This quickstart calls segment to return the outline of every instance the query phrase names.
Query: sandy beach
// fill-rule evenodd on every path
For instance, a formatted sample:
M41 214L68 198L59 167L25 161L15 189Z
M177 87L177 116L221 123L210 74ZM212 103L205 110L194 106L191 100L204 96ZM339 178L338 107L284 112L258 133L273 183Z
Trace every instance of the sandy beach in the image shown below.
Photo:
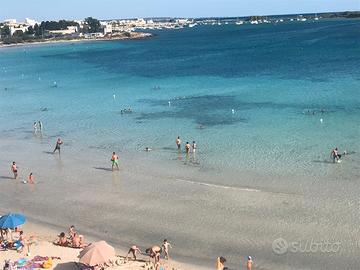
M19 228L25 232L27 238L32 238L31 244L26 246L23 251L19 253L14 250L0 251L0 268L2 268L5 260L17 261L23 258L30 260L36 256L47 257L58 257L61 259L54 259L52 269L61 270L79 270L79 252L83 249L77 249L69 247L63 247L52 244L57 238L59 232L52 228L30 222L28 222ZM126 260L127 251L116 246L116 255L113 260L114 264L105 269L124 270L133 270L148 269L154 266L154 264L149 262L149 257L146 255L138 255L137 261L134 261L131 256ZM194 270L196 269L205 270L206 268L180 263L173 260L167 260L161 259L161 265L167 269L177 270L184 269ZM100 240L90 237L86 239L86 243L90 243ZM62 231L67 232L68 228L63 227Z
M138 32L131 32L129 36L121 35L122 36L117 36L115 35L110 37L96 38L87 39L85 38L80 38L66 39L68 38L60 39L45 39L41 41L29 41L21 43L17 43L9 44L0 43L0 48L8 48L22 46L42 45L51 44L72 43L85 42L106 41L127 40L132 40L143 39L152 37L152 34L148 33Z
M102 42L69 44L0 50L0 213L12 212L24 214L28 220L24 227L25 235L38 234L46 250L59 232L65 231L73 223L87 241L104 240L116 248L117 254L124 255L130 246L137 245L143 250L166 239L171 243L171 263L182 264L181 269L213 269L217 257L224 256L230 269L245 269L247 256L252 256L255 270L316 270L359 269L359 169L360 159L359 130L360 109L358 55L360 46L353 46L359 31L358 22L335 20L301 24L297 22L272 25L232 25L185 28L180 31L165 31L153 38L131 42ZM343 154L340 163L335 163L329 153L337 146ZM111 157L114 150L119 156L119 171L111 171ZM196 153L186 154L184 148L186 141L197 143ZM59 136L63 142L60 155L52 152ZM10 169L13 160L17 163L19 178L15 180ZM73 261L76 254L62 255L63 249L51 253ZM42 120L42 132L33 129L33 123ZM178 135L182 140L182 151L178 151L175 142ZM23 184L31 172L36 184ZM0 256L15 256L19 254L0 252ZM30 255L49 255L39 251ZM132 113L120 113L130 108Z

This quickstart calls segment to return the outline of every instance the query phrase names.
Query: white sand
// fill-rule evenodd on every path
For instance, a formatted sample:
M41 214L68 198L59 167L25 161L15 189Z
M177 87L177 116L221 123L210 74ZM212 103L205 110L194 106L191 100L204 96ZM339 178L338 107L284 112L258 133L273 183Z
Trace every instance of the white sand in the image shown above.
M57 234L60 233L52 229L33 223L28 222L21 227L27 239L33 237L34 241L20 253L14 250L0 251L0 269L2 269L5 260L9 259L13 262L21 258L33 259L35 255L53 257L60 257L60 260L54 259L52 269L61 270L79 269L76 263L79 262L78 256L81 249L76 249L67 247L63 247L55 245L52 242L57 239ZM120 266L112 266L107 269L137 270L138 269L148 269L148 263L149 257L141 255L138 255L138 260L134 261L130 259ZM169 260L161 260L161 265L168 269L204 269L202 268L184 264ZM116 258L113 260L123 261L122 259L126 254L125 250L116 249ZM85 239L87 243L99 240L96 239ZM67 228L64 228L63 232L67 232ZM28 247L30 251L28 255Z

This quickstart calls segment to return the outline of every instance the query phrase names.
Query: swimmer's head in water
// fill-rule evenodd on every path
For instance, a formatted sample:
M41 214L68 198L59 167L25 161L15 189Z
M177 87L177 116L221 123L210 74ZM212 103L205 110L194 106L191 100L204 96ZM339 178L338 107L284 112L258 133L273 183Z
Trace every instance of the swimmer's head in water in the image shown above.
M115 155L115 152L113 152L113 155Z

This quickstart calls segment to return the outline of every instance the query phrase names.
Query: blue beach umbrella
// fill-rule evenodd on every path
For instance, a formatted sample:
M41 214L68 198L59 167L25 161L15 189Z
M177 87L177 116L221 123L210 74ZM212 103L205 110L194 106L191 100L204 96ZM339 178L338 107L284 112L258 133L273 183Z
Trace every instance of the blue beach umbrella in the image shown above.
M9 229L13 229L16 227L25 223L26 219L24 215L14 213L10 213L6 215L0 217L0 228L4 229L11 228Z

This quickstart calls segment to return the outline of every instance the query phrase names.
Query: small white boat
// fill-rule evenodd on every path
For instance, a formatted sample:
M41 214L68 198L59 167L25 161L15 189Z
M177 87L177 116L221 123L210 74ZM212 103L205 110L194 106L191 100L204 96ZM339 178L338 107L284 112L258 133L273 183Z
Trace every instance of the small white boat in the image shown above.
M235 24L237 25L241 25L245 22L241 21L236 21Z
M191 28L197 25L197 23L191 23L187 26L189 26L189 28Z
M253 20L249 22L252 24L256 24L260 23L256 20Z

